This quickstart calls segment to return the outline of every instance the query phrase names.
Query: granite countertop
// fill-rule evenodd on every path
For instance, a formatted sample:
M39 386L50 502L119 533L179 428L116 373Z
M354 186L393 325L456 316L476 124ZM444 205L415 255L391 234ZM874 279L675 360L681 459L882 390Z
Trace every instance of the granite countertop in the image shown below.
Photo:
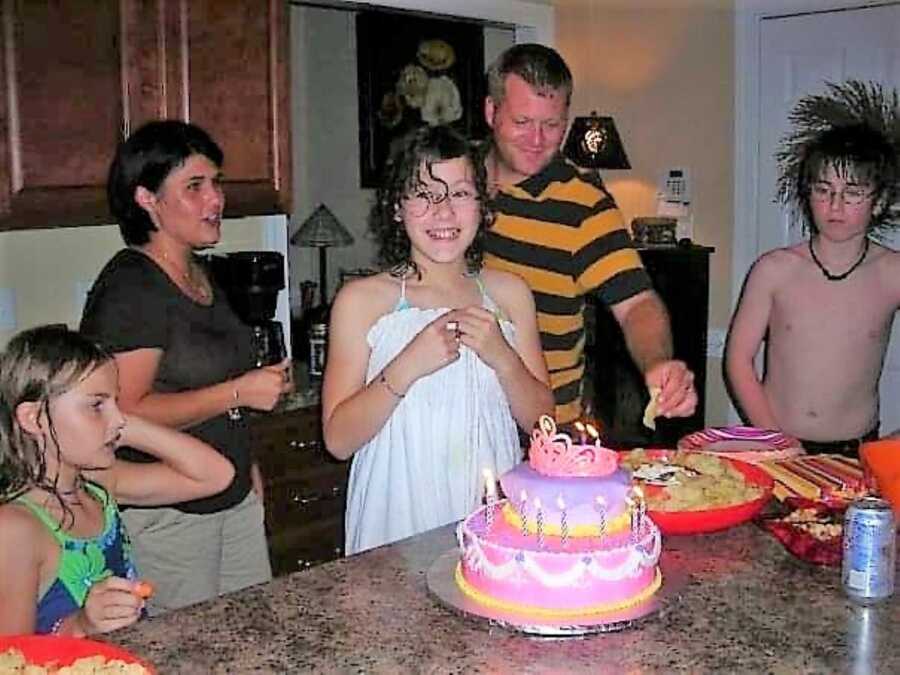
M727 532L695 537L666 537L662 564L683 570L681 591L666 601L661 612L628 630L579 638L551 639L526 636L447 609L429 595L425 572L440 555L455 546L452 526L444 527L389 546L278 579L265 584L140 623L105 637L152 662L160 673L290 673L296 672L385 673L564 673L568 672L691 673L761 673L900 672L900 596L865 611L848 601L841 590L839 569L813 567L790 556L774 539L751 524Z

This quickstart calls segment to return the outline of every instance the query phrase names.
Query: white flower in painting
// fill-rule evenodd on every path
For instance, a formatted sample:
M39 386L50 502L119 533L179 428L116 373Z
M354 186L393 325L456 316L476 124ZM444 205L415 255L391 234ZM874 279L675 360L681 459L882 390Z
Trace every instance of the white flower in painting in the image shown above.
M403 68L399 75L396 85L397 94L401 96L405 99L407 105L412 108L420 108L424 102L428 85L428 75L424 68L415 64L409 64Z
M451 123L461 118L462 112L460 93L454 82L447 75L434 78L431 78L428 84L424 103L421 110L422 119L431 126Z

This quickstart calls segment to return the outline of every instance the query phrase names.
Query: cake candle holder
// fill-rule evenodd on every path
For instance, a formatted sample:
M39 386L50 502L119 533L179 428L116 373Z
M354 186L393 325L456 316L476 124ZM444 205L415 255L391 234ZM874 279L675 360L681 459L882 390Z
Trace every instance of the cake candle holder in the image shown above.
M523 489L520 494L520 515L522 527L522 537L528 537L527 518L527 512L528 500L526 491Z
M536 524L538 548L543 549L544 547L544 536L542 504L539 498L535 498L534 503L536 514Z
M642 489L639 485L634 487L638 509L637 522L638 535L643 528L644 522L646 515L646 500Z
M598 536L600 537L604 536L607 524L606 521L606 503L603 497L598 495L595 500L595 508L598 512L599 518L598 528L599 526L599 532Z
M563 547L567 547L569 538L568 524L567 519L566 506L562 496L560 494L557 499L557 506L560 510L560 519L561 541Z
M489 532L493 528L494 508L497 497L496 488L493 471L489 468L484 468L483 475L485 480L486 504L485 516L486 520L486 527Z

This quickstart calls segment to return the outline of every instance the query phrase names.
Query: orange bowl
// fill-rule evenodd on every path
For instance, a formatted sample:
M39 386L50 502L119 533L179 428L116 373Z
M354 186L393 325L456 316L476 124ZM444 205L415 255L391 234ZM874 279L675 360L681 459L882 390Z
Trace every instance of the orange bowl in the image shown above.
M60 667L70 665L78 659L100 655L109 660L118 659L127 663L138 663L151 673L155 672L149 665L130 653L114 645L92 640L71 637L48 635L19 635L17 636L0 636L0 654L12 648L22 652L27 662L31 664L44 665L53 664Z
M756 466L739 460L720 457L722 461L729 463L744 476L748 483L763 489L763 493L753 500L725 507L686 511L665 511L648 509L647 513L663 534L678 535L688 535L720 531L747 522L759 514L771 498L774 481L768 473ZM659 459L674 455L675 451L663 450L650 450L645 452L649 459ZM641 486L647 491L652 491L656 486Z

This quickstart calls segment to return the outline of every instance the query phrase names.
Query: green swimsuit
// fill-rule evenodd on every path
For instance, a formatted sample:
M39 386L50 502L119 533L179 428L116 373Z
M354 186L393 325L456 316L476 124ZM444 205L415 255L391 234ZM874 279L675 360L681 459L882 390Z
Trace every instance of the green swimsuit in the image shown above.
M60 620L83 607L88 593L92 585L110 576L136 579L135 569L130 556L131 546L123 525L114 499L101 486L91 483L84 483L88 492L103 505L104 519L104 529L98 537L76 538L63 532L58 522L42 507L22 496L14 501L28 508L48 529L60 547L60 556L56 579L42 592L38 601L35 633L51 633Z

